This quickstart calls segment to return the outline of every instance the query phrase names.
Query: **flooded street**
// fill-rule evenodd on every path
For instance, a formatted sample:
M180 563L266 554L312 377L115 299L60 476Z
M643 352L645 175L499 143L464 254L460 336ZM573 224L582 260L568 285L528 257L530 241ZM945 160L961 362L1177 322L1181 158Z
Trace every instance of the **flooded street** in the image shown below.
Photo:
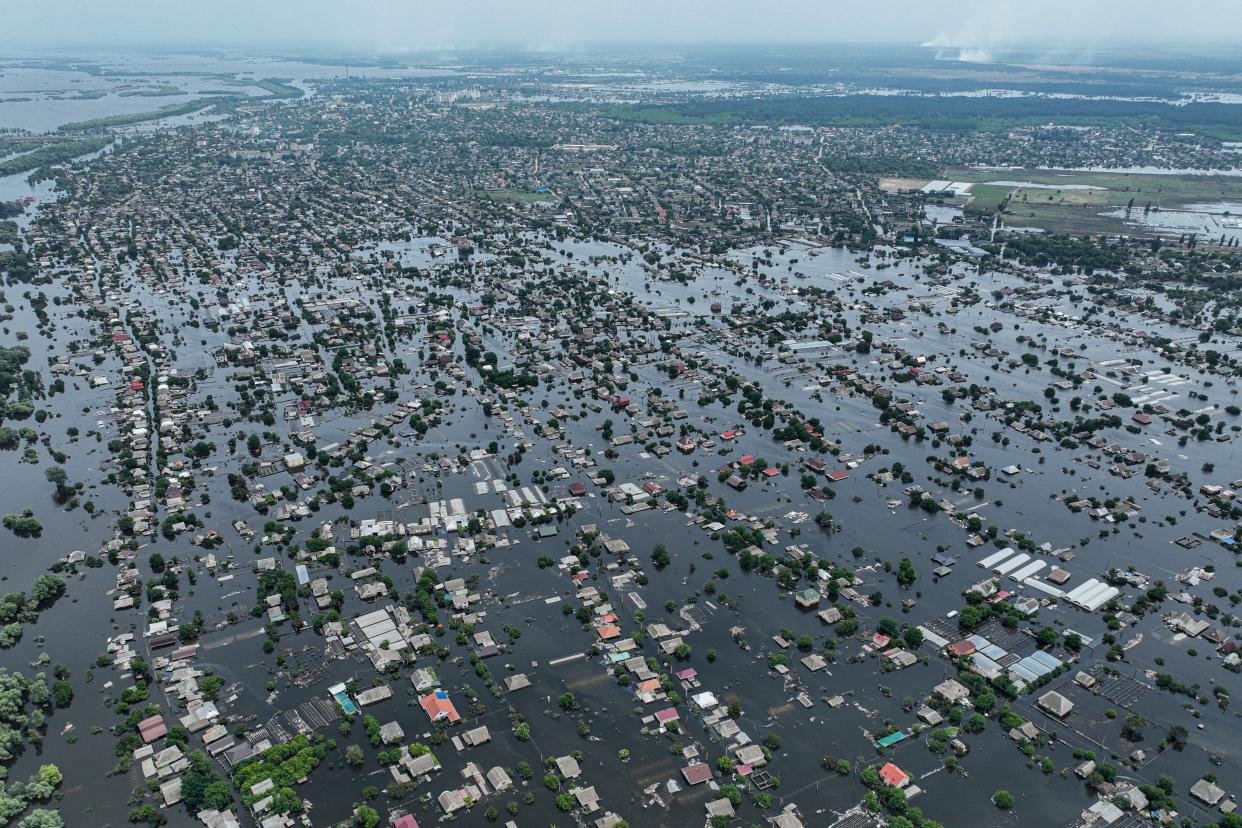
M1177 210L1145 212L1143 239L1008 231L1005 193L987 211L920 174L970 168L984 189L1028 188L1117 197L1106 185L1026 182L1024 146L976 129L965 143L907 124L884 136L897 147L877 157L870 125L740 125L713 110L786 88L765 74L718 80L696 63L584 66L585 58L467 54L417 61L220 54L8 58L0 79L0 128L0 158L27 168L2 178L0 376L4 599L0 665L23 677L1 717L14 825L104 826L559 825L857 827L1214 825L1242 782L1231 694L1239 669L1239 337L1230 202L1194 204L1216 224L1208 238L1178 238ZM1164 155L1214 165L1224 150L1156 135L1117 164ZM1112 134L1055 134L1064 170ZM691 99L710 117L654 110Z

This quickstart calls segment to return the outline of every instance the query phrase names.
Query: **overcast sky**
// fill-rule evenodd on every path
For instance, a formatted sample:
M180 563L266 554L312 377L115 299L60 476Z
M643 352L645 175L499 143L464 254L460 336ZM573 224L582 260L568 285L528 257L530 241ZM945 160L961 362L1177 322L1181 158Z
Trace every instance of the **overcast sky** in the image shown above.
M0 0L0 41L6 45L227 45L328 46L392 51L498 45L550 50L599 41L798 41L877 40L931 41L956 47L990 49L1017 41L1035 39L1102 44L1112 41L1199 39L1225 41L1242 37L1242 18L1235 0L434 0L60 0Z

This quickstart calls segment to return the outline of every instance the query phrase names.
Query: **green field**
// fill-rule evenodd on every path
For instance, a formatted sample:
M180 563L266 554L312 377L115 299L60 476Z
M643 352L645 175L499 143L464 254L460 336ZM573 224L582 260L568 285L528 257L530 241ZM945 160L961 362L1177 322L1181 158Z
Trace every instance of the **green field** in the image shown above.
M214 98L200 98L184 103L167 105L156 110L144 112L106 116L83 121L64 124L59 128L61 132L75 132L95 130L126 126L169 117L184 115L196 112L218 103L226 103L228 99Z
M783 124L848 127L914 126L938 132L1001 132L1022 125L1037 125L1052 122L1064 125L1128 124L1149 128L1199 133L1223 140L1242 140L1242 115L1235 106L1210 101L1179 105L1155 101L1108 99L1074 99L1027 96L1005 98L987 97L894 96L892 95L799 96L697 100L665 104L604 105L597 108L605 117L656 124L700 124L704 125Z
M1149 205L1166 210L1180 210L1194 204L1228 201L1242 203L1242 178L1223 176L1141 174L1047 170L989 171L950 167L941 177L955 181L976 182L966 206L971 211L991 213L1008 199L1004 221L1011 226L1031 226L1061 232L1114 233L1135 233L1137 228L1125 224L1119 217L1100 215L1104 212L1129 207L1140 213ZM985 183L999 181L1046 185L1042 187ZM1101 189L1075 189L1071 187L1092 187Z
M1012 188L1001 186L981 184L972 187L969 203L971 209L983 212L990 212L996 209L1011 192Z

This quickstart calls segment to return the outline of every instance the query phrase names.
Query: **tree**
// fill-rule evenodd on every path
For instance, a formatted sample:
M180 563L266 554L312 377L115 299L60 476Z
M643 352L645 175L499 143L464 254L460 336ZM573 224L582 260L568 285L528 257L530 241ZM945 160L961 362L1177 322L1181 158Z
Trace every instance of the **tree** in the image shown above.
M42 531L42 523L34 516L32 508L26 507L20 514L12 513L4 515L2 522L4 526L20 537L38 537Z
M992 798L992 802L999 808L1003 810L1009 810L1013 808L1015 803L1014 798L1008 791L1002 789L995 792Z
M43 574L36 578L31 588L31 598L38 608L46 608L65 592L65 583L60 577L50 574Z
M145 822L151 828L157 828L167 823L167 817L158 810L152 805L148 803L138 808L131 810L128 815L128 821L136 823Z
M360 828L374 828L379 824L380 818L378 812L373 808L367 805L361 805L354 811L354 825Z
M1125 725L1120 734L1128 741L1133 742L1143 741L1142 728L1146 727L1149 723L1145 717L1137 714L1128 714L1125 720Z
M973 695L971 700L974 707L978 711L986 713L994 708L996 703L996 697L994 692L989 688L984 686L977 693Z
M959 615L959 623L962 628L967 629L972 629L978 626L989 616L989 609L972 605L964 608Z
M18 828L64 828L65 823L57 811L42 809L35 809L30 813L18 824Z
M56 501L61 502L66 501L69 490L66 485L68 479L68 475L65 469L58 465L53 465L46 468L44 472L45 478L50 482L54 484L56 488Z
M40 781L53 787L58 787L64 779L60 770L55 764L45 764L40 767L38 777Z
M346 748L344 756L346 762L353 768L357 768L362 766L364 759L364 754L360 746L352 744Z
M63 708L68 707L71 703L74 695L72 686L69 682L62 680L55 680L52 685L52 696L54 704L58 708Z
M656 544L652 551L651 556L653 563L658 571L662 570L670 564L670 557L666 549L663 544Z

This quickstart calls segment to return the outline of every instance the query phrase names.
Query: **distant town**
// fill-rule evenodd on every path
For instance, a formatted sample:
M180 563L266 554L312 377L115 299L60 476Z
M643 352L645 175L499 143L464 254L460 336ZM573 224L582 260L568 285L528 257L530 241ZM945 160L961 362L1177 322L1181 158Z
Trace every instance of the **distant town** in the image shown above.
M1242 669L1242 502L1242 167L1242 57L1214 57L1213 73L1190 73L1172 56L1061 68L1022 54L992 65L945 58L913 45L836 46L384 56L205 52L0 55L0 449L5 593L0 599L0 826L425 827L437 825L840 828L1242 826L1242 727L1230 700Z

